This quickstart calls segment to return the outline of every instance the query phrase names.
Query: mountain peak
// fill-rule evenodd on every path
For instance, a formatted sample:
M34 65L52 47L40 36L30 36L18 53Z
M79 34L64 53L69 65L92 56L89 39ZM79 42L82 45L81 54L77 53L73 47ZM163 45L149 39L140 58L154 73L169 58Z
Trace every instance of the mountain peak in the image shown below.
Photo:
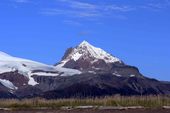
M95 61L97 59L101 59L105 61L107 63L121 62L120 59L117 58L108 53L102 49L100 48L98 48L92 45L86 41L83 41L76 49L75 47L76 51L77 54L77 52L82 54L83 55L90 57L95 58Z
M61 64L65 67L71 67L69 66L65 66L68 65L66 64L73 65L73 63L76 65L80 65L84 64L89 65L86 67L94 66L92 65L97 65L97 61L98 63L102 61L103 63L107 64L118 63L116 62L121 63L122 63L122 61L116 57L113 56L102 49L100 48L98 48L92 45L86 41L83 41L83 42L79 44L79 45L74 48L68 49L68 50L65 55L63 60L62 60L60 64ZM77 66L80 67L82 66Z
M90 43L85 40L81 42L79 46L92 46Z

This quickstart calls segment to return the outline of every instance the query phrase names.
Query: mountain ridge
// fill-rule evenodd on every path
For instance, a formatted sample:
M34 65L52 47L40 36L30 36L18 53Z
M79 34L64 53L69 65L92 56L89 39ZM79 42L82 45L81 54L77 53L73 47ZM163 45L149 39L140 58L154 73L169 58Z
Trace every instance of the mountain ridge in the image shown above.
M52 65L48 65L30 60L14 57L11 56L3 52L0 52L0 94L1 92L0 98L30 98L34 97L53 98L60 98L83 97L92 97L112 95L118 94L123 95L144 95L157 94L170 95L170 82L164 82L149 78L140 73L139 69L137 67L128 65L118 58L114 56L99 48L95 47L86 41L84 41L77 46L68 49L60 62L53 66Z

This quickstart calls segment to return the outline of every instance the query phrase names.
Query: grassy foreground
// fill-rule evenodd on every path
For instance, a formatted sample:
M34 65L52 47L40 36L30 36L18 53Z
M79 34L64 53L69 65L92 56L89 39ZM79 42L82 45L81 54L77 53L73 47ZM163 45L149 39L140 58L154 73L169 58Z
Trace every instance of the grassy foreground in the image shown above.
M115 96L111 97L99 98L75 99L64 99L48 100L39 98L31 99L25 99L21 100L13 99L1 99L0 102L0 108L7 108L20 109L43 108L50 108L55 109L68 106L73 108L77 106L110 106L117 107L122 106L120 107L135 106L141 106L149 108L160 108L164 106L170 106L170 97L166 96L136 96L128 97L118 96Z

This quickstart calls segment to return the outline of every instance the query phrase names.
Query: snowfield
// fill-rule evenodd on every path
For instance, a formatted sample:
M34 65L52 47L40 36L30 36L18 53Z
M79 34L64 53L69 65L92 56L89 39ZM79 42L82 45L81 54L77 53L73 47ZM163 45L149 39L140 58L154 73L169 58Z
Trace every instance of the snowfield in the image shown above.
M55 66L57 67L52 66L37 62L25 59L14 57L7 54L3 52L0 52L0 74L1 74L9 72L13 72L17 71L21 74L28 78L28 84L34 86L38 84L34 79L32 76L32 75L43 76L68 76L76 74L80 74L81 72L77 70L64 68L61 66ZM5 86L11 89L12 88L12 84L10 84L10 81L7 81L1 80L1 83ZM44 72L32 72L36 70L41 70Z

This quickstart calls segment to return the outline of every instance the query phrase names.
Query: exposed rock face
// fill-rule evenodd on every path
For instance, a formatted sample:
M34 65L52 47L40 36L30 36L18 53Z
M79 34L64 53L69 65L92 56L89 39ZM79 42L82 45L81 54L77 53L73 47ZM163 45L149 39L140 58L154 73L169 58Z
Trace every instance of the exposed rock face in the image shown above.
M51 91L48 91L42 94L42 97L50 99L51 98L62 98L81 97L81 98L88 97L95 97L100 96L113 95L117 94L129 96L130 95L153 95L164 94L162 95L169 94L170 92L170 88L166 86L168 85L163 84L156 80L147 78L133 77L128 78L122 77L118 77L114 76L111 74L101 74L97 75L91 74L85 74L81 75L77 75L73 77L71 77L61 78L66 81L58 83L61 87Z
M18 71L14 71L16 72L10 72L4 73L0 75L0 79L3 79L8 80L13 83L16 87L20 87L24 85L27 85L28 83L28 78L27 78L24 76L18 73Z
M99 48L96 48L84 40L82 43L74 48L69 48L66 52L61 61L54 66L51 66L36 62L24 59L13 57L2 52L0 52L0 98L25 98L42 97L50 99L55 98L59 98L82 97L80 98L88 97L92 97L112 95L118 94L123 95L145 95L156 94L170 95L170 82L163 82L153 79L148 78L142 75L139 71L137 67L127 65L123 61Z

